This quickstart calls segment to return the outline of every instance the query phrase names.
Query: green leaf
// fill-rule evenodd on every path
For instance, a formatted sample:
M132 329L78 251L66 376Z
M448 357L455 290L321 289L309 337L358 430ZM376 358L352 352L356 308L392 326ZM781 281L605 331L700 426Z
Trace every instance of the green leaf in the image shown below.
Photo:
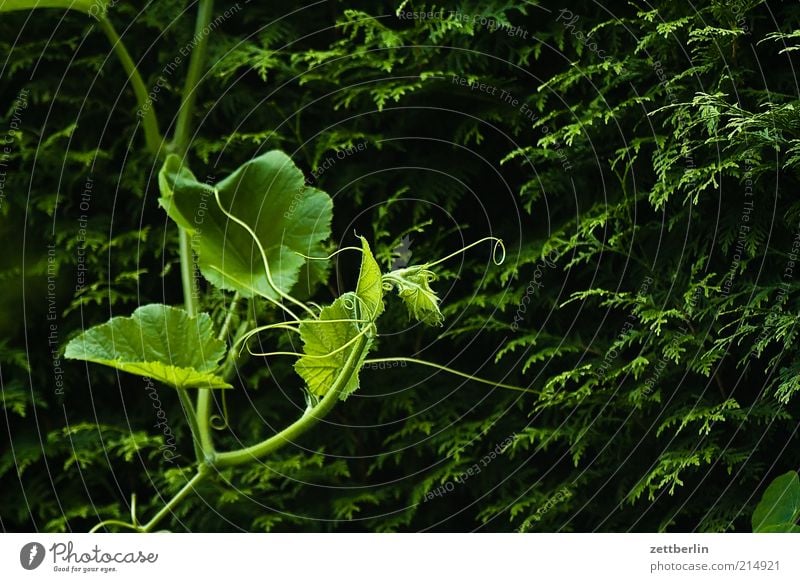
M205 222L209 203L215 207L214 189L211 185L199 182L192 172L181 163L181 158L171 153L165 160L159 173L158 179L160 194L159 203L176 223L187 230L198 232L198 236L202 234L202 226Z
M108 6L108 0L3 0L0 4L0 12L4 12L20 10L27 10L37 8L53 8L70 9L82 12L97 17L105 14Z
M151 378L178 388L232 388L229 384L213 373L225 352L225 344L215 337L210 317L204 313L192 318L182 309L159 304L151 304L137 308L131 317L115 317L103 324L91 328L69 342L64 353L66 358L93 362L113 367L126 372Z
M367 318L373 321L377 319L384 310L383 295L383 283L380 268L373 255L367 240L363 237L359 237L362 242L362 259L356 292L356 295L362 300L363 304L367 311Z
M330 305L321 310L319 320L307 320L302 322L299 328L301 338L304 344L304 355L295 364L295 370L306 382L309 391L317 397L323 397L332 386L354 349L354 343L342 348L363 330L357 321L358 301L356 294L349 292L339 297ZM369 337L368 343L356 365L356 369L340 396L342 400L359 388L358 370L362 367L372 341ZM321 321L335 321L332 323L318 323Z
M756 532L758 533L800 533L800 526L789 522L775 525L763 527Z
M304 283L317 284L326 273L326 261L312 261L305 270L306 260L300 255L323 256L327 253L321 243L329 237L332 214L332 201L326 193L306 186L303 174L283 151L271 151L245 163L228 177L213 186L199 182L175 154L167 157L159 175L160 202L172 219L191 234L192 248L198 254L200 270L210 282L219 288L238 291L245 297L258 295L276 299L280 296L275 287L288 294L298 282L302 270L306 279ZM226 216L216 201L215 189L223 209L252 229L256 239L243 226ZM274 286L270 282L256 238L263 249Z
M800 517L800 479L795 471L791 471L776 478L767 488L752 517L753 532L782 531L780 532L797 531L795 523Z
M436 279L436 275L424 265L419 265L393 271L385 276L385 280L397 289L399 297L404 301L410 317L429 325L436 326L442 325L444 318L439 307L439 298L430 286L430 282Z

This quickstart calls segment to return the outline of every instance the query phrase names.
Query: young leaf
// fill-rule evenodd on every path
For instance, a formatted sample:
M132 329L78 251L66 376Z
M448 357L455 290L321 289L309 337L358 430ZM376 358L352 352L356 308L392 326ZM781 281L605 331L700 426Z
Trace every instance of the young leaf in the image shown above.
M65 358L89 361L113 367L123 371L142 376L146 376L178 388L232 388L229 384L213 373L225 351L225 344L215 337L210 317L205 312L194 318L182 309L159 304L151 304L137 308L131 317L114 317L107 322L89 329L69 342L65 352Z
M800 531L796 524L800 514L800 478L796 472L792 471L778 477L770 483L755 510L752 517L753 532L795 532Z
M419 265L393 271L383 277L387 282L397 289L399 297L402 298L408 310L410 317L432 326L442 325L444 318L439 308L439 298L430 286L429 282L435 280L436 275L424 265Z
M359 276L357 285L356 294L362 301L367 311L366 317L374 322L384 310L382 281L380 268L373 255L367 240L363 237L358 237L361 239L363 252Z
M318 323L314 321L303 321L300 325L300 335L304 345L304 355L295 364L295 370L306 381L309 391L320 398L329 390L355 348L353 344L343 347L362 331L356 319L358 297L350 291L339 297L330 305L321 310L319 321L336 321L332 323ZM342 400L359 388L358 370L362 367L372 340L367 336L367 346L356 364L356 369L340 396Z
M247 298L258 294L276 300L280 295L275 287L288 294L298 281L306 260L300 255L321 256L325 254L322 242L329 237L332 217L332 201L326 193L305 186L304 176L287 155L279 151L271 151L245 163L229 176L214 186L200 183L175 154L167 157L159 175L160 202L172 219L192 234L192 247L197 252L202 273L213 284L220 288L237 291ZM325 261L310 261L304 273L308 283L314 284L320 281L325 272ZM216 202L215 190L225 211L244 223L255 235L257 242L248 230L227 216ZM265 267L259 243L266 256L269 274Z

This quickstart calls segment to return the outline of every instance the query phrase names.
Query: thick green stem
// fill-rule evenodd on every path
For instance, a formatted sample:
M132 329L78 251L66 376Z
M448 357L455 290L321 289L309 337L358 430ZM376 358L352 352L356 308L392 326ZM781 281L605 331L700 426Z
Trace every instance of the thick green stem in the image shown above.
M185 308L188 314L193 317L197 315L197 300L198 296L197 289L197 282L195 276L195 269L187 232L182 227L179 231L179 241L181 272ZM178 393L192 434L195 456L198 462L203 462L206 456L203 435L199 425L197 413L186 390L178 389Z
M147 148L155 155L159 155L163 140L160 132L156 115L148 96L148 91L140 74L133 60L110 21L105 17L99 17L98 23L110 41L113 49L127 74L132 85L139 107L138 115L141 116Z
M211 414L211 389L198 389L197 406L196 411L197 415L198 429L201 447L203 451L205 460L208 461L215 453L211 429L211 424L210 420Z
M193 492L196 486L208 476L209 472L202 466L192 479L188 481L170 501L166 503L164 507L146 524L140 528L140 532L151 532L156 526L163 519L168 515L172 513L173 509L186 497Z
M191 55L177 119L172 145L172 151L181 156L186 156L190 142L191 122L197 91L197 86L204 67L208 33L207 29L213 13L213 0L200 0L196 21L194 38L196 42ZM196 302L198 294L188 233L182 227L179 232L181 269L185 304L188 312L193 315L198 311ZM214 449L210 424L211 394L210 389L198 389L196 415L200 443L203 458L207 459L214 454Z
M205 63L205 57L208 35L206 29L210 22L213 9L213 0L200 0L195 29L195 37L196 43L191 54L186 79L181 98L181 103L172 144L173 149L179 156L186 156L188 150L191 121L196 95L196 88ZM179 234L182 282L185 306L190 315L194 316L197 312L197 304L198 292L189 236L185 229L181 228Z
M249 463L271 453L292 442L318 422L332 410L353 374L357 372L357 366L367 346L367 338L361 335L355 344L353 350L331 388L321 401L294 423L279 433L255 445L240 450L219 453L213 461L200 466L196 475L171 499L164 506L148 523L137 529L142 532L150 532L166 517L211 473L212 467L219 468Z
M230 380L235 370L236 350L236 346L240 337L244 334L241 323L238 330L232 330L233 321L241 300L240 294L237 291L233 296L229 305L227 313L217 338L221 341L228 343L229 336L233 333L226 356L218 370L218 375L226 380ZM223 392L223 402L225 396Z
M230 331L230 327L241 297L238 291L234 293L234 294L229 305L225 319L217 338L222 341L225 341Z
M173 145L174 151L180 155L185 155L190 139L191 121L197 94L197 88L204 69L208 37L209 33L207 29L211 21L213 10L213 0L199 0L199 6L196 21L194 38L195 44L189 62L187 75L182 94L182 99L177 119Z
M199 389L197 397L197 413L198 433L200 440L200 445L203 452L204 461L209 461L215 455L215 449L212 436L211 417L211 409L212 397L211 390L207 389ZM228 335L235 310L238 304L240 297L236 292L233 297L227 314L217 339L224 341Z
M317 423L332 410L356 369L367 345L367 340L366 336L361 336L356 342L353 349L344 366L330 389L319 403L307 411L302 417L280 432L261 442L239 450L220 453L216 455L214 462L215 467L224 467L249 463L265 456L296 440L300 436Z
M192 438L195 455L198 462L204 462L205 456L201 443L201 438L195 410L187 390L178 388L177 392L189 425Z
M138 114L142 119L147 149L159 156L163 140L159 129L156 115L149 98L147 89L137 67L111 22L105 17L99 17L98 22L111 44L129 78L139 105ZM182 280L186 310L192 316L196 315L196 283L188 236L185 230L180 229L180 248ZM177 390L192 435L194 451L198 461L203 461L205 456L201 447L201 439L195 409L187 392L181 388Z
M179 247L181 267L181 275L185 309L191 317L196 316L198 311L197 304L197 300L199 296L194 262L193 260L189 236L185 229L180 228L179 233Z
M96 525L90 529L88 533L96 533L101 529L111 525L123 528L132 530L136 532L141 532L140 528L134 524L115 519L109 519L101 522Z

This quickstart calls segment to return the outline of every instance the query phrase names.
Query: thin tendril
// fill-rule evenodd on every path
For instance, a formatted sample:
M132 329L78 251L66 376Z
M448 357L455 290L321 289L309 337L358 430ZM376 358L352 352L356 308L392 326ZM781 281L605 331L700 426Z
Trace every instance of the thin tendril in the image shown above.
M282 356L304 357L306 354L295 352L284 352L280 351L263 353L258 353L248 350L251 355L256 356L263 357Z
M222 415L218 414L211 415L209 419L209 423L212 428L217 431L222 431L229 427L227 407L226 396L225 394L222 394L222 406L223 410Z
M465 378L473 381L520 392L533 393L538 393L530 389L506 384L489 380L482 379L466 373L431 362L414 358L402 357L389 357L385 358L365 359L364 364L387 362L399 362L403 361L427 366Z
M248 332L233 345L231 350L234 350L240 343L242 346L239 350L239 356L245 348L244 344L252 337L260 332L272 329L283 329L297 333L300 333L300 331L294 322L279 322L277 323L261 326ZM311 320L303 320L299 323L310 324L354 323L370 323L370 320L350 319L336 319L326 320L315 319ZM250 355L265 355L263 354L257 354L250 351Z
M502 239L495 237L486 237L464 247L461 249L445 257L424 265L426 267L430 267L448 260L453 257L464 252L473 247L490 240L495 241L495 243L492 248L492 260L495 265L500 265L504 262L506 254L506 250ZM498 251L501 253L500 258L497 258Z
M352 299L356 302L348 306L347 302L345 302L345 306L349 309L353 309L358 305L357 316L364 312L368 312L368 306L365 300L360 295L354 295ZM366 329L371 328L376 330L374 312L369 319L357 319L349 320L355 323L366 323L370 324Z
M235 350L241 343L243 345L239 350L238 355L241 355L247 341L255 335L263 331L267 331L271 329L284 329L299 333L299 329L296 327L297 323L291 322L280 322L272 324L257 327L243 335L231 348L231 351Z
M314 313L304 304L293 297L283 292L274 282L272 278L264 248L255 232L243 221L226 210L221 203L218 189L214 187L215 200L221 211L231 220L246 230L252 238L257 246L261 256L269 284L276 292L279 296L308 312L313 317Z
M209 425L215 430L219 431L224 430L229 427L229 419L227 403L227 396L223 391L221 398L222 415L218 414L211 415L209 418Z
M309 256L299 252L300 251L292 251L296 254L306 259L311 260L329 260L341 253L345 251L352 250L358 251L363 253L363 249L359 247L352 246L348 247L344 247L339 249L326 257L321 257Z
M258 353L250 351L249 352L252 356L267 357L281 355L322 359L329 357L342 351L352 344L356 342L361 336L366 334L370 329L370 327L366 327L356 335L341 346L326 354L320 355L314 355L291 352L280 352ZM321 323L328 320L318 320L313 323ZM343 321L357 321L355 320L340 320Z
M292 311L288 307L277 301L260 293L256 288L251 285L249 285L235 277L234 277L229 274L224 272L219 268L213 265L208 265L209 268L216 271L225 278L231 279L240 285L249 289L284 311L295 321L300 321L300 318Z
M142 531L140 527L136 525L130 523L115 519L109 519L100 522L92 528L90 529L88 533L95 533L107 525L115 525L119 527L124 527L132 530L138 532Z

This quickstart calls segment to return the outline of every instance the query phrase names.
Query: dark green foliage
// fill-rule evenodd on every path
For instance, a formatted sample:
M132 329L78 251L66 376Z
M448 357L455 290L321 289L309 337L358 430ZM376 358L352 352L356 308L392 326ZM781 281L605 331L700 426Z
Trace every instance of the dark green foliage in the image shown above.
M172 530L459 531L749 531L755 505L771 479L799 467L800 357L796 349L800 280L800 201L800 104L796 80L800 5L752 0L617 4L611 10L583 0L554 8L526 3L462 1L439 5L347 1L291 11L279 3L217 3L214 14L232 14L213 29L189 158L197 179L210 185L261 153L280 147L304 171L308 182L334 198L333 236L338 246L358 244L353 231L369 239L384 272L407 234L412 265L425 263L490 233L506 240L506 262L495 268L488 245L442 265L432 286L442 301L444 327L415 324L399 302L388 302L372 356L415 356L531 391L495 388L412 365L362 370L359 391L337 407L321 428L261 464L227 470L178 508ZM10 146L0 201L2 306L0 352L4 442L0 454L0 517L3 530L87 530L102 518L127 516L133 492L141 515L151 514L186 481L193 447L174 390L63 359L57 351L81 330L147 303L181 304L176 231L157 202L159 163L146 151L133 95L102 34L83 15L56 11L4 15L0 22L1 139ZM154 103L163 132L171 133L187 62L165 69L192 40L193 19L181 14L183 3L153 1L142 11L121 2L110 14L150 87L164 81ZM223 444L253 443L287 424L305 405L292 361L244 356L235 362L234 389L224 394L227 425L218 417ZM357 262L342 254L330 284L313 297L323 304L353 285ZM242 303L233 323L275 324L282 316L260 300ZM227 299L210 288L203 301L220 329ZM263 335L253 351L291 350L288 339ZM399 19L396 11L434 12L444 17ZM453 491L426 501L426 494L449 482Z

